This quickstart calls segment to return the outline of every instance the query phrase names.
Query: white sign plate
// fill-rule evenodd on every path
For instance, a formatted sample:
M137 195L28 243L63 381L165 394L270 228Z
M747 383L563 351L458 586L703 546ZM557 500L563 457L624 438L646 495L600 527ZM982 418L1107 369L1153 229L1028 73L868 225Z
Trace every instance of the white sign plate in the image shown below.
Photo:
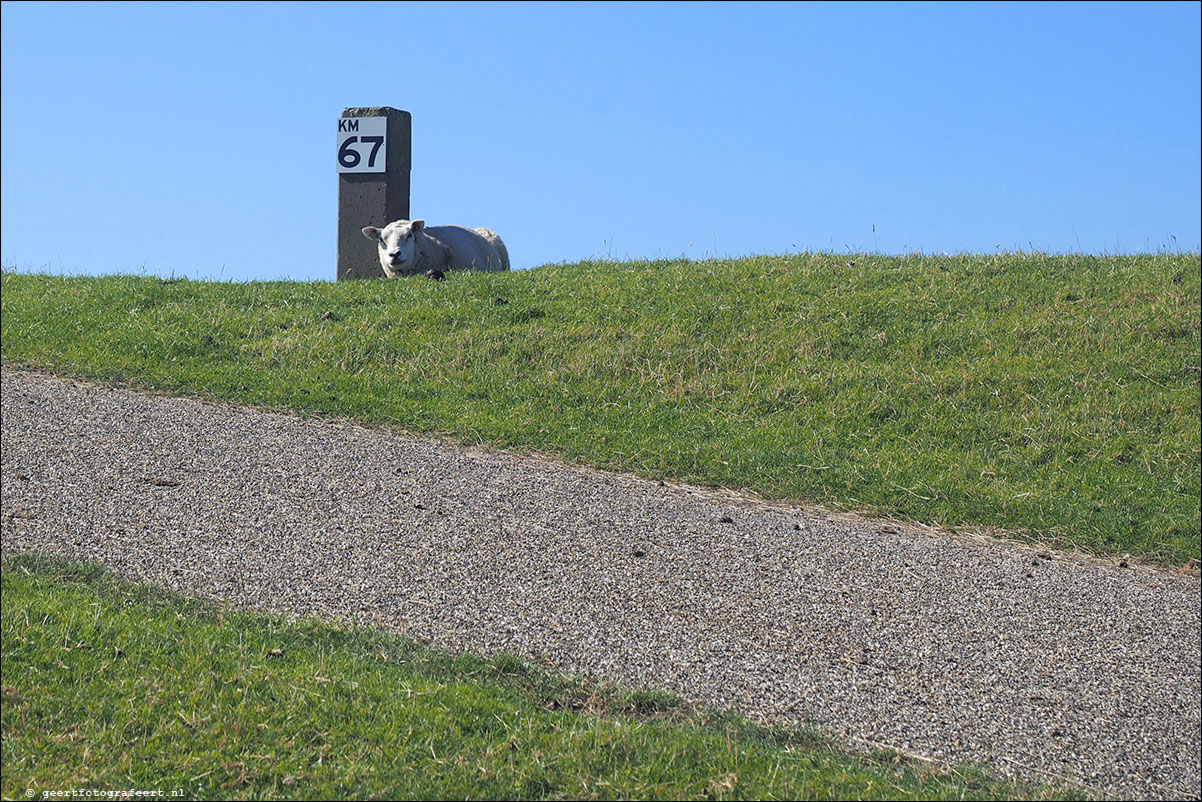
M337 160L339 173L381 173L386 171L386 144L387 117L354 117L338 119Z

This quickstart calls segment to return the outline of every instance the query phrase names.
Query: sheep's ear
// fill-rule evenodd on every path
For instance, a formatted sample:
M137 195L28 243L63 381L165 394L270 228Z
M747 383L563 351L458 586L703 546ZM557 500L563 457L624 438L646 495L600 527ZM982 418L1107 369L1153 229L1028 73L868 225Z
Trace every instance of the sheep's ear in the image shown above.
M362 232L367 238L378 241L380 237L380 230L374 226L367 226L362 229Z
M423 229L425 224L423 220L413 220L410 225L411 229L414 233L420 233Z

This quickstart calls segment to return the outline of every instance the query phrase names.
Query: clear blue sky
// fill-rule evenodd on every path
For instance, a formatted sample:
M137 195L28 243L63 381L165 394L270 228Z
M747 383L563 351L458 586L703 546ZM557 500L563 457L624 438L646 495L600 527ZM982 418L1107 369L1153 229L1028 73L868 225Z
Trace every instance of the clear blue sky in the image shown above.
M334 279L337 217L336 120L346 106L389 105L413 113L412 215L430 223L492 227L502 235L516 268L591 258L711 257L800 251L993 252L999 249L1123 253L1200 248L1200 129L1200 4L511 4L340 3L104 4L3 2L0 260L6 268L73 273L127 272L223 279Z

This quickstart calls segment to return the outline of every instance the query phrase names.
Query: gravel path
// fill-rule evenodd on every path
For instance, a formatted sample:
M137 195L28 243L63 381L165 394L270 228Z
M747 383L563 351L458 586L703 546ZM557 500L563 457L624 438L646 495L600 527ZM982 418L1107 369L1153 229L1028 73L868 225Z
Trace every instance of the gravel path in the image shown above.
M452 649L511 653L572 672L671 689L687 698L753 715L811 722L855 744L885 745L944 763L975 760L1026 778L1066 777L1107 793L1133 797L1200 797L1200 579L960 537L563 465L554 461L486 452L379 430L83 384L44 375L5 370L2 379L2 544L5 552L33 549L102 561L125 575L182 590L293 614L319 614L381 624Z

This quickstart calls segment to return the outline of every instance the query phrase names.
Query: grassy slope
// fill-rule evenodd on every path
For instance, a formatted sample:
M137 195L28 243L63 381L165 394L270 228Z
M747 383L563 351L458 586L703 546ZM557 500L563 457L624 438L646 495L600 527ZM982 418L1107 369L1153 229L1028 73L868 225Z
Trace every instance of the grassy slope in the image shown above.
M975 769L942 772L888 753L851 757L806 730L760 727L732 716L698 716L663 694L636 693L554 678L504 657L489 660L439 653L391 636L314 621L293 623L180 598L119 580L101 569L20 554L3 558L3 766L0 794L6 799L73 788L183 791L186 798L461 798L1000 799L1071 798L1075 792L1002 783Z
M1178 564L1200 556L1200 272L1197 254L1118 257L1015 255L938 257L813 254L713 262L580 263L506 274L456 274L443 284L416 278L394 282L218 284L127 277L67 278L3 274L3 362L309 413L343 415L512 448L540 449L590 464L754 490L764 494L948 525L1000 527L1083 549Z

